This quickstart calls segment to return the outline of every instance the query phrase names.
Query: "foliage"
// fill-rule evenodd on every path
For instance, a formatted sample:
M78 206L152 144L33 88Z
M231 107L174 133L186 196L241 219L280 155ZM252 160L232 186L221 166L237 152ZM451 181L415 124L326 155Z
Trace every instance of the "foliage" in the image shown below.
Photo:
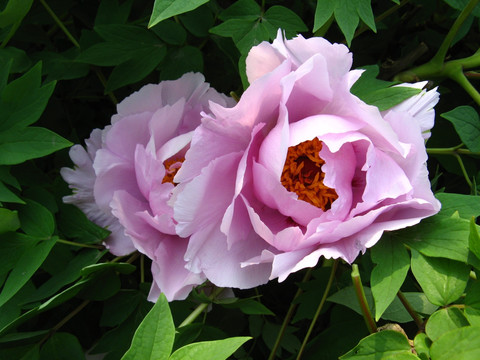
M478 225L480 178L480 125L478 111L480 96L474 86L480 66L479 1L428 0L424 1L340 0L225 1L141 0L38 0L1 0L0 9L0 359L94 359L97 353L105 359L268 359L336 359L474 359L479 357L480 305L480 238ZM90 222L77 208L61 202L70 191L59 175L59 168L70 165L67 147L86 138L93 128L104 128L115 111L115 103L148 83L177 78L187 71L201 71L216 90L239 95L246 88L245 57L252 46L274 39L280 27L289 38L300 32L306 37L323 35L330 41L350 44L355 66L366 70L351 92L384 111L419 91L393 84L410 80L428 80L441 91L435 126L427 143L431 183L443 211L413 227L385 234L377 245L355 261L359 271L351 279L352 265L327 259L314 268L294 274L282 283L272 282L253 290L234 290L234 297L206 284L192 293L187 300L168 303L162 296L155 306L146 300L151 281L148 260L138 253L117 259L101 245L110 232ZM367 334L372 327L382 331Z

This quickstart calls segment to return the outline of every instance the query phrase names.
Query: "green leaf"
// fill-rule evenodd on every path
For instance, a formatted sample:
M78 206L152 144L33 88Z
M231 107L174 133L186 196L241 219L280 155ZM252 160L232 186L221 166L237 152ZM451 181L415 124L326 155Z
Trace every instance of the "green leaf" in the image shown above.
M78 55L78 51L71 51L64 53L60 53L45 51L40 53L43 63L43 71L47 76L46 81L63 80L68 80L80 78L86 76L90 69L88 65L77 61L75 59Z
M92 354L103 354L108 353L105 359L120 359L128 349L132 341L133 336L136 330L142 321L153 306L152 302L148 302L144 295L140 303L133 311L127 319L120 324L120 325L105 333L91 351Z
M368 104L378 107L380 111L384 111L421 92L421 89L417 89L401 86L392 86L394 83L376 79L379 73L379 69L377 65L363 67L364 71L359 79L354 84L351 89L351 93L355 95Z
M138 306L144 295L138 291L132 290L120 290L116 295L104 302L103 310L102 315L100 321L100 326L111 327L118 325L127 319L127 318Z
M248 315L276 315L264 305L260 302L253 299L242 299L231 303L222 303L221 305L226 308L233 308L240 309L244 313Z
M23 253L25 253L29 248L31 246L37 242L37 239L31 237L20 233L12 233L8 233L0 234L0 276L7 274L14 266ZM2 282L0 280L0 285Z
M467 292L465 299L465 305L480 310L480 282L477 280L470 286Z
M0 61L3 59L5 62L11 59L13 59L10 71L12 73L18 73L25 72L31 65L31 61L26 54L24 50L13 47L6 46L8 47L0 49Z
M336 2L335 1L327 0L317 0L317 4L315 13L314 22L313 32L315 32L323 26L330 18L333 14L335 7Z
M372 293L375 303L375 318L377 322L380 319L383 313L396 297L399 290L405 279L410 267L410 258L407 251L401 242L389 235L384 235L380 241L371 250L372 261L377 264L372 271L370 280Z
M77 338L73 335L69 333L63 332L56 332L46 341L42 348L40 352L40 359L43 360L51 359L66 360L85 360L85 357L83 349L80 343Z
M20 221L18 217L18 212L3 208L0 208L0 234L2 234L11 231L16 231L20 226Z
M24 75L8 84L4 89L1 95L0 102L0 112L2 116L0 119L0 131L14 127L19 128L29 125L37 121L44 110L53 91L55 86L55 82L51 82L45 85L41 86L41 62L39 62Z
M122 86L134 83L144 78L153 71L162 60L166 53L166 47L153 32L138 26L128 25L111 24L95 26L95 30L106 42L96 44L82 52L76 61L83 62L100 66L116 66L108 79L105 91L106 93L117 89Z
M10 174L10 167L8 166L0 166L0 181L3 181L4 183L9 185L19 190L21 189L20 185L18 181L14 176Z
M37 342L41 340L48 334L49 330L41 330L39 331L20 332L9 334L5 336L0 339L0 343L8 343L8 346L12 346L21 345L22 342Z
M242 344L251 339L251 337L235 337L221 340L213 341L200 342L187 345L174 352L168 359L171 360L186 360L190 359L201 360L225 360L237 350Z
M139 26L131 25L110 24L108 25L101 25L95 26L94 30L105 40L112 43L123 44L128 49L135 50L157 45L162 44L155 34L151 31Z
M88 276L88 281L78 294L77 296L83 299L98 301L103 301L115 295L120 290L121 286L121 282L118 274L114 270L114 268L107 268L95 272Z
M28 160L48 155L54 152L72 145L69 141L47 129L36 127L29 127L22 129L13 128L7 131L0 132L0 164L5 165L18 164Z
M161 66L160 77L163 80L173 80L178 78L187 72L193 71L194 72L203 72L203 57L202 53L198 48L191 46L186 46L169 52Z
M470 232L468 240L468 245L471 252L479 259L480 259L480 235L478 231L478 227L476 224L475 219L473 216L470 221Z
M391 108L394 106L399 104L409 98L421 92L421 89L414 88L401 86L396 86L383 89L376 90L369 93L363 96L362 100L371 105L378 107L380 111L383 111Z
M352 359L370 360L385 359L390 356L397 358L400 356L411 353L410 345L406 336L398 332L391 330L386 330L372 334L361 340L357 346L344 355L340 357L341 360Z
M22 230L28 235L41 238L48 238L53 234L55 227L54 218L50 211L40 204L32 200L26 199L27 203L19 207L19 217Z
M425 333L419 333L415 336L414 341L414 348L418 356L423 360L428 360L430 359L430 355L429 350L431 345L431 341L430 340Z
M295 334L298 328L291 326L286 326L284 330L284 334L280 346L279 352L277 352L277 356L281 357L279 353L281 349L284 349L290 353L297 353L301 346L301 342ZM261 329L261 335L263 340L269 349L273 349L277 336L282 329L280 324L276 324L266 320Z
M99 271L108 270L113 270L123 274L129 274L133 272L137 268L133 265L128 263L117 263L110 262L106 263L94 264L84 267L81 271L81 276L87 276Z
M7 187L4 183L0 181L0 202L6 202L13 203L24 204L25 202Z
M5 304L0 307L0 329L7 325L13 321L21 315L23 307L26 302L25 298L26 299L35 289L33 282L29 281L9 300Z
M460 106L446 113L442 113L441 116L452 123L454 125L455 129L463 143L467 146L467 148L473 152L480 152L480 143L478 140L480 137L480 119L475 109L469 106Z
M254 20L258 19L261 15L261 8L255 0L240 0L235 2L230 6L219 14L218 18L223 21L226 21L230 19L237 19Z
M354 83L351 89L352 93L362 99L364 95L376 90L387 88L393 84L393 83L375 78L379 75L379 69L378 65L369 65L358 69L359 70L364 70L362 74L358 80Z
M149 22L148 26L149 28L154 26L158 23L164 20L173 16L188 12L195 9L201 5L209 1L210 0L155 0L151 16Z
M45 282L28 298L27 302L34 302L48 297L53 295L64 286L73 282L80 278L81 274L81 269L89 265L97 262L104 253L94 249L86 249L81 251L71 260L67 264L62 270L53 274L52 277Z
M221 24L210 29L210 33L225 37L232 37L235 42L240 38L249 32L256 20L244 19L230 19Z
M464 310L464 314L471 326L480 326L480 310L470 307L466 306Z
M130 59L132 50L131 47L123 43L109 42L103 42L94 45L81 52L76 61L89 64L100 66L115 66L120 64Z
M15 264L15 266L9 275L0 294L0 307L4 304L19 291L41 265L56 242L56 238L55 237L43 241L39 241L35 244L33 244L26 249Z
M121 4L118 3L118 0L102 0L99 4L97 12L95 19L95 25L120 24L124 24L128 19L133 1L134 0L130 0L126 1Z
M273 33L270 34L271 38L275 38L277 34L277 30L280 29L285 30L287 37L291 37L295 36L298 32L305 32L309 30L301 18L295 13L291 10L283 6L276 5L269 8L265 13L263 17L263 21L268 21L273 27Z
M70 238L82 243L92 244L93 243L97 243L106 238L110 233L109 231L97 225L89 220L83 212L73 205L66 204L62 204L57 219L57 225L63 234Z
M467 326L446 333L436 340L432 345L430 350L431 358L435 360L470 359L480 359L480 343L478 340L478 335L480 332L480 326Z
M465 8L469 1L470 0L444 0L445 4L446 3L455 9L461 11ZM472 12L474 16L479 17L480 17L480 6L477 5L473 10Z
M470 231L469 222L465 219L440 216L434 216L423 220L420 224L414 227L408 228L397 232L393 235L405 243L405 244L427 256L432 257L443 257L467 263L468 257L468 239Z
M0 12L0 28L4 28L12 24L19 22L23 19L30 9L34 0L9 0L4 10Z
M347 287L343 288L326 299L329 301L336 303L341 304L348 307L356 312L361 315L363 315L363 313L358 300L355 289L352 285ZM372 309L374 305L372 293L370 288L364 287L365 296L368 304L369 308Z
M141 50L137 52L128 60L115 67L109 78L105 89L105 93L113 91L125 85L131 84L141 80L153 71L165 56L167 51L164 45L157 47L153 47L149 49Z
M60 293L54 296L42 304L26 312L4 327L0 331L0 336L1 336L13 329L17 327L26 321L41 313L51 309L67 301L76 295L81 289L89 280L81 280L72 286L66 289Z
M264 41L269 40L271 32L268 27L267 22L255 22L252 27L250 31L245 34L245 35L236 41L234 36L234 39L237 47L242 54L248 54L248 53L252 47L257 45Z
M470 324L475 326L480 325L480 283L478 280L473 282L473 283L468 289L465 298L465 308L464 313Z
M197 37L205 37L209 36L209 32L210 28L214 25L216 19L210 7L206 5L204 5L192 11L183 14L179 16L180 21L183 26L192 34Z
M169 306L164 294L160 294L159 298L154 306L137 329L133 338L131 346L122 358L122 360L151 359L168 359L172 349L175 334L175 330L172 317L170 311Z
M439 193L435 195L438 200L442 203L442 207L440 211L436 216L446 216L451 217L454 213L458 211L460 217L464 219L470 220L472 216L476 217L480 215L480 198L475 196L459 194L449 193Z
M40 347L37 343L36 345L26 352L19 360L40 360Z
M431 304L428 300L424 293L414 292L404 292L403 294L414 310L417 314L430 315L438 309L438 306ZM392 321L398 323L407 323L412 321L412 317L406 310L404 306L401 302L397 296L385 311L381 317L382 319Z
M449 308L444 308L437 311L431 315L427 322L425 330L428 337L433 341L437 340L441 336L449 331L462 327L470 325L460 309L453 307L447 307Z
M187 33L183 27L178 23L174 21L170 20L165 20L151 28L151 32L152 31L162 40L167 44L176 45L183 45L185 42L187 37Z
M13 59L4 59L0 58L0 92L1 94L4 90L7 84L8 79L10 72L11 66L12 68Z
M358 14L361 19L369 28L375 32L376 32L376 26L374 17L371 5L371 0L355 0L355 6Z
M355 30L359 23L359 17L356 9L353 2L349 0L337 0L334 12L335 19L340 29L344 35L348 46L350 46L352 41Z
M446 258L434 258L426 257L412 249L411 268L414 275L431 303L436 305L443 306L447 305L458 299L462 295L467 283L469 277L470 269L466 264Z
M324 360L337 359L342 355L346 353L347 349L350 349L357 345L360 340L369 334L362 316L360 316L341 306L333 306L329 313L330 321L323 331L319 335L314 337L309 343L308 354L304 359L317 360Z

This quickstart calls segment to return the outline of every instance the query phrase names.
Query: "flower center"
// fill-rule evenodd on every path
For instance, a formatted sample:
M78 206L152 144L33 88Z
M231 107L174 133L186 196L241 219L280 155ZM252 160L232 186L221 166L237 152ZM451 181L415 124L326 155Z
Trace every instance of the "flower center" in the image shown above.
M185 159L184 157L180 158L175 158L168 160L164 161L165 170L165 174L162 183L164 183L168 182L173 184L176 185L173 180L176 174L180 168L182 164Z
M322 142L315 137L313 140L305 141L297 145L288 148L287 156L282 173L281 180L282 185L289 191L296 193L299 199L307 202L325 211L331 208L331 204L339 197L335 190L324 185L323 182L325 175L321 170L321 166L326 162L320 158L319 154L322 147Z

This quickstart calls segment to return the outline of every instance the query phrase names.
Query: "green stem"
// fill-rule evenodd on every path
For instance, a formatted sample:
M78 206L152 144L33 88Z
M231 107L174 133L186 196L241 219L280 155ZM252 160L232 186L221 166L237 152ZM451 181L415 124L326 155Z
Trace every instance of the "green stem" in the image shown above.
M427 148L426 150L428 154L443 155L454 155L459 154L475 156L476 155L480 155L480 152L473 152L467 149L461 149L461 147L465 145L462 143L454 147L446 148Z
M95 67L94 66L94 70L103 87L106 88L107 82L103 74L99 68ZM112 91L105 94L109 97L114 105L118 104L118 101Z
M302 356L310 336L312 332L316 322L318 320L319 316L328 296L329 292L334 280L339 261L340 260L336 259L333 264L328 282L323 294L322 298L310 325L308 329L300 349L296 358L296 360L300 360Z
M86 306L90 303L91 300L85 300L71 312L68 314L53 327L45 337L41 339L39 343L42 344L57 331L70 320L77 314Z
M105 249L105 247L101 245L87 244L80 243L66 240L61 239L57 239L57 242L60 243L73 246L88 248L92 248L101 250Z
M41 4L43 5L46 10L54 20L57 25L65 34L70 41L75 47L80 48L80 44L78 42L69 31L45 1L46 0L40 0ZM106 79L98 68L95 68L95 72L101 83L106 89ZM105 94L110 98L114 105L115 105L119 102L111 91Z
M72 43L75 47L80 48L80 44L78 42L72 35L62 22L56 15L53 11L45 1L46 0L40 0L40 2L44 7L49 14L54 20L56 24L60 27L67 37Z
M267 360L273 360L275 357L278 348L285 333L286 328L290 322L296 308L297 308L298 304L296 301L303 292L303 290L299 287L292 301L285 317L282 324L274 345ZM310 279L313 268L310 268L305 274L301 282L301 283L305 283Z
M458 162L461 169L463 175L467 183L471 190L473 190L473 185L464 166L463 162L460 156L461 155L456 154L455 156Z
M352 266L352 271L351 276L354 287L361 309L365 322L370 333L374 333L377 332L377 327L370 310L361 281L360 273L359 272L358 265L354 264Z
M193 311L178 327L178 328L186 326L190 324L203 312L204 312L210 303L203 303L199 305ZM221 288L215 288L209 297L209 299L213 300L225 289Z
M406 298L404 294L400 291L398 291L397 296L400 300L407 311L413 319L417 326L420 330L423 330L424 326L423 320L413 308Z
M463 68L460 67L458 70L453 73L451 73L449 77L453 80L457 82L471 97L480 107L480 94L475 88L469 81L463 72Z
M441 45L437 52L431 60L430 62L438 65L439 67L444 61L447 53L454 38L462 25L471 13L480 0L470 0L469 2L461 12L457 19L455 21Z

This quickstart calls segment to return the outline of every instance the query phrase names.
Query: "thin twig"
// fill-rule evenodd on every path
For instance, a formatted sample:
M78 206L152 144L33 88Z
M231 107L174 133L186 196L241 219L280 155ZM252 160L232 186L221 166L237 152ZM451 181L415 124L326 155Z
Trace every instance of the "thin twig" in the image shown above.
M290 306L284 319L274 345L267 360L273 360L275 357L278 348L285 333L286 328L290 322L291 319L298 305L296 301L303 292L303 290L299 287L294 297L291 302ZM305 283L310 279L313 268L310 268L305 274L301 282L301 283Z
M307 344L316 322L318 320L319 316L328 296L329 292L334 280L339 261L340 260L336 259L333 264L328 282L323 294L322 298L310 325L308 329L299 351L297 355L296 360L300 360Z

